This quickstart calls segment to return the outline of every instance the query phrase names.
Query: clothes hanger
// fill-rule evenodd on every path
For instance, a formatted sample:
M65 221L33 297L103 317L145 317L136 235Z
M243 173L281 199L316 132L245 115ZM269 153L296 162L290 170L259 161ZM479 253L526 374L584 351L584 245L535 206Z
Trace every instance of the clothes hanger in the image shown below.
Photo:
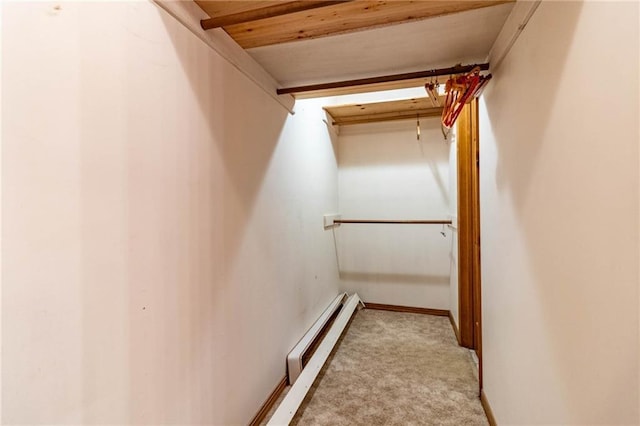
M447 130L451 128L464 107L464 105L470 102L481 94L488 81L491 79L491 75L485 76L480 75L481 68L476 67L468 73L454 77L450 77L445 86L446 95L442 118L442 128L445 139L448 134Z
M440 106L440 102L438 94L438 87L439 85L436 78L435 82L434 84L433 77L429 83L425 84L425 89L427 92L428 96L431 101L433 106L435 107L439 107Z

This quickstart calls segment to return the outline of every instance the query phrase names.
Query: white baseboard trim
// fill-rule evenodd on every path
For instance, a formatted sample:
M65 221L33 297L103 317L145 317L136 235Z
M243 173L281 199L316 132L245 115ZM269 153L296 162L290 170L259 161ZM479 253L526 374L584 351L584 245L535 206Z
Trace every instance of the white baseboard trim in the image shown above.
M362 303L358 295L355 293L348 298L329 331L316 351L271 418L267 425L288 425L292 420L305 397L347 325L359 303Z

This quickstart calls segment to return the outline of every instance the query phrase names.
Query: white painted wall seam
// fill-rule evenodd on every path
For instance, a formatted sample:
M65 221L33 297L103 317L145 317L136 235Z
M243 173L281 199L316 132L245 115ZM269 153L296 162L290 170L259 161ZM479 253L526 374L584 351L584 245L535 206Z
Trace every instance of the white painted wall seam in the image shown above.
M491 66L491 71L494 72L499 68L502 62L513 46L542 1L540 0L526 0L516 2L495 41L486 60Z
M3 229L2 202L3 198L2 193L3 183L2 179L3 175L2 161L3 143L3 107L2 84L0 84L0 423L2 422L3 416L2 412L3 390L3 368L2 364L3 354L3 350L1 338L3 328L2 323L2 307L3 303L2 294L2 290L4 287L4 283L3 279L4 275L3 270L3 253L2 249L3 243ZM0 34L1 34L3 23L3 14L4 2L0 2ZM3 55L0 53L0 76L2 75L3 65Z
M290 95L277 95L278 84L274 78L233 40L223 29L219 28L205 31L200 27L200 20L209 18L207 14L193 1L158 0L149 0L169 14L188 29L208 46L215 51L286 109L289 113L294 114L295 99Z

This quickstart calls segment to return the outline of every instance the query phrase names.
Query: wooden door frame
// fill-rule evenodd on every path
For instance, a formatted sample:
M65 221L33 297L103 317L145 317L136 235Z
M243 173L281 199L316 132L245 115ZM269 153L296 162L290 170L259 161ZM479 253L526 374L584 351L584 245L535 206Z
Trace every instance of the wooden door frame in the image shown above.
M464 107L457 121L457 159L458 191L458 281L459 328L460 345L475 350L479 360L479 383L482 390L482 341L480 243L479 156L478 103L477 99Z

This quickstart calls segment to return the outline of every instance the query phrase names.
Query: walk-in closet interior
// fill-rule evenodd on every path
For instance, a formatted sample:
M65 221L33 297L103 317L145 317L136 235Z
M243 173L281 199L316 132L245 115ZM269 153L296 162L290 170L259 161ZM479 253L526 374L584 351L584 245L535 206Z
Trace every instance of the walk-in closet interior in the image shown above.
M1 400L0 423L8 425L393 425L640 424L640 278L639 3L618 1L459 0L225 1L203 0L59 1L0 1L1 61Z

